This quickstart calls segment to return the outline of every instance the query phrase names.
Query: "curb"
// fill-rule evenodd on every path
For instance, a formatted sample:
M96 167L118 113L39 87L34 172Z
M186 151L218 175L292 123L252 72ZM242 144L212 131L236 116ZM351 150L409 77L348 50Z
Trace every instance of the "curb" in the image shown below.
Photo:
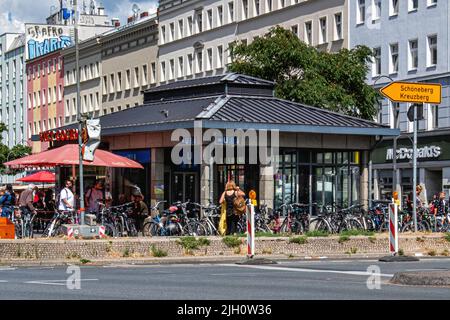
M450 269L445 271L428 271L406 272L399 272L393 275L395 276L390 280L390 283L394 284L414 286L429 286L450 287Z

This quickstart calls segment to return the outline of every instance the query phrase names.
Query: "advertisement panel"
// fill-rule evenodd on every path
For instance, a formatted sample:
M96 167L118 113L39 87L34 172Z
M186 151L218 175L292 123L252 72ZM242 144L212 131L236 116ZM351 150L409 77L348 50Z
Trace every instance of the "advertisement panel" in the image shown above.
M47 54L72 45L73 41L70 30L74 28L69 26L38 24L25 24L26 42L26 60L34 59Z

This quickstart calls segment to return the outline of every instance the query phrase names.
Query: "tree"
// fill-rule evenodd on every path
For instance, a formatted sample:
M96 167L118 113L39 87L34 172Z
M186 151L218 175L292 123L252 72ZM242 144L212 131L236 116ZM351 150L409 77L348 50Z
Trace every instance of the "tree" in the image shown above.
M231 47L231 53L233 60L229 67L230 71L249 75L276 82L275 93L277 97L358 117L373 120L377 110L378 92L365 82L366 77L373 54L370 48L363 46L359 46L351 50L343 49L336 53L321 52L301 41L294 33L281 27L273 27L265 36L256 38L250 45L234 42Z
M11 148L0 142L0 174L13 174L18 170L6 170L6 167L4 165L5 162L20 158L28 154L31 154L31 148L28 146L20 145L16 145ZM4 123L0 123L0 138L2 133L9 130Z

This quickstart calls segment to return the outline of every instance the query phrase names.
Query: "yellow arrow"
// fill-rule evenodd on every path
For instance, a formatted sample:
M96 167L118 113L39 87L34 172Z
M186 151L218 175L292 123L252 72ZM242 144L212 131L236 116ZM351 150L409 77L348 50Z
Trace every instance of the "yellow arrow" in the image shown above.
M382 95L395 102L423 103L440 104L442 95L442 86L439 84L428 84L405 82L393 82L388 85L382 88L380 91Z

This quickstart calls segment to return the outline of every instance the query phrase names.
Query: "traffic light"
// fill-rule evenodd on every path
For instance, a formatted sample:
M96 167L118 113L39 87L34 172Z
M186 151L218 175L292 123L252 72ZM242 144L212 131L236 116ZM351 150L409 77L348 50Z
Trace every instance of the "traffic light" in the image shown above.
M82 135L83 145L82 152L83 160L88 161L94 161L94 155L95 151L100 144L101 134L101 127L99 119L92 119L90 120L86 120L86 125L83 129Z

